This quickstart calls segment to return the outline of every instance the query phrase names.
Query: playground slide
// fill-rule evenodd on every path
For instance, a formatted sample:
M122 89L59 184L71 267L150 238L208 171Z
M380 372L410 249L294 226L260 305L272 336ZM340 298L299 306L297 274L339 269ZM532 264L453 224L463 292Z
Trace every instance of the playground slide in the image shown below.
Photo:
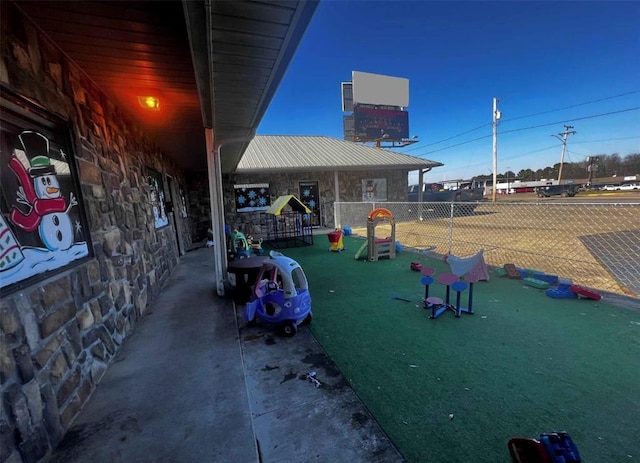
M358 250L355 255L354 259L357 260L360 258L363 251L367 254L368 254L367 248L368 242L369 241L364 241L364 242L360 248Z

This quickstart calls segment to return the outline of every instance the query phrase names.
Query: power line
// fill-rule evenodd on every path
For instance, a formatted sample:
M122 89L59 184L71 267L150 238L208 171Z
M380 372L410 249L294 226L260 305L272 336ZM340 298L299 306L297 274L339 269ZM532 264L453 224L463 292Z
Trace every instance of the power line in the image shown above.
M417 154L414 156L419 157L434 153L455 147L463 145L474 142L480 140L493 137L491 136L493 135L488 135L480 137L474 139L452 145L435 150L430 151L425 153Z
M511 156L504 157L503 160L512 160L540 152L549 150L553 148L556 148L557 145L553 145L548 147L542 148L525 153Z
M501 134L511 133L528 130L571 122L595 118L600 117L632 111L640 109L640 107L633 107L620 110L587 116L548 123L508 130L506 131L502 131ZM479 137L452 145L422 153L414 155L420 157L452 148L475 142L481 140L492 137L492 135L484 135L486 136Z
M625 137L613 138L603 139L574 142L573 144L583 144L601 142L613 141L624 140L640 138L640 134L636 136Z
M439 144L452 139L457 138L485 127L491 125L491 123L485 123L477 127L461 133L441 140L424 145L419 146L409 149L405 150L404 153L412 151L418 149L420 149Z
M539 115L546 114L562 110L569 109L589 104L591 104L632 94L640 93L640 89L619 94L585 102L544 111L509 119L501 123L509 122ZM485 123L479 126L461 133L424 145L417 146L403 151L405 153L421 149L432 146L457 138L485 127L492 124L490 123Z
M531 114L508 119L503 122L509 122L530 117L532 117L562 110L569 109L585 105L603 101L637 93L640 93L640 90L633 91L627 92L624 93L602 98L585 102L567 106L549 110Z
M527 156L533 154L540 152L549 150L558 147L555 144L550 146L543 148L538 149L525 153L514 155L501 157L504 162L505 161L513 160ZM485 161L472 164L466 164L463 166L455 168L449 168L450 171L466 169L472 167L482 166L490 163L485 160ZM448 171L446 168L443 170L439 170L439 173Z
M589 155L585 155L581 153L576 152L572 150L567 150L568 153L570 153L580 156L587 158L585 157L589 157Z
M515 132L543 127L577 121L600 117L632 111L640 109L640 107L634 107L615 111L577 118L568 119L566 120L549 123L541 124L534 126L525 127L501 132L502 134Z

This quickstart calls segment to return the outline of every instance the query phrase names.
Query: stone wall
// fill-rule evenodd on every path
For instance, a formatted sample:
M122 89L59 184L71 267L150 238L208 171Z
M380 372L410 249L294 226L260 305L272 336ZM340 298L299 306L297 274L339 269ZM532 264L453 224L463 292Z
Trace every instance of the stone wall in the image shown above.
M320 195L321 217L321 225L330 228L334 227L334 205L335 199L334 172L293 172L295 173L259 174L239 174L225 177L223 181L225 216L226 223L232 228L236 228L246 234L261 238L260 221L260 212L236 213L234 201L234 185L250 183L268 183L272 200L283 195L292 194L299 197L298 181L317 181ZM408 171L404 169L382 171L376 170L340 171L338 175L340 202L362 202L362 180L370 178L387 178L387 202L407 202L407 185Z
M2 2L0 82L6 87L71 122L84 204L90 229L94 257L33 286L3 296L0 307L0 462L40 462L60 440L99 382L122 344L169 277L179 260L173 221L166 227L155 230L145 173L146 166L171 176L182 184L183 176L98 88L57 48L27 22L10 2ZM188 224L183 227L186 235L191 234ZM183 236L185 244L191 242L191 236Z
M211 203L210 199L208 179L207 174L190 174L189 179L188 206L192 227L191 228L191 238L193 242L193 246L198 246L206 240L206 235L207 231L211 226Z

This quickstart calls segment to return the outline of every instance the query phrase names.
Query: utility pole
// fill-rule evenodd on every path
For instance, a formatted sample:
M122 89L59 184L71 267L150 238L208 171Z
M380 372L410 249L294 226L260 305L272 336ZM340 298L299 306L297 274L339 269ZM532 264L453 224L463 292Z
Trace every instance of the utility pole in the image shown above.
M563 144L562 150L559 170L558 177L558 184L560 184L562 173L565 153L568 135L578 133L575 131L569 131L569 129L573 129L573 126L564 125L565 128L564 132L556 135L552 135L560 140Z
M501 113L497 108L497 104L499 99L494 97L493 100L493 165L493 177L492 198L492 202L496 202L497 184L497 127L498 121L501 117Z
M594 172L598 170L598 163L599 159L596 155L595 157L592 156L587 158L588 166L587 164L588 176L588 186L591 186L592 181Z

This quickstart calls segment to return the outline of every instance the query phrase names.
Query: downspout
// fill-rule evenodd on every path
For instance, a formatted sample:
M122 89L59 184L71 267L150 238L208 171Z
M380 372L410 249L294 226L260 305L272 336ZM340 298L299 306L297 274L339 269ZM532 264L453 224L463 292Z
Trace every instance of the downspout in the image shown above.
M424 192L423 194L424 186L424 174L430 172L432 168L431 167L422 169L419 170L418 193L418 199L419 221L424 219L422 215L423 211L422 203L424 198Z
M339 191L340 191L339 184L339 178L338 171L334 171L334 227L342 229L342 227L340 214L338 209L339 207L340 198Z

